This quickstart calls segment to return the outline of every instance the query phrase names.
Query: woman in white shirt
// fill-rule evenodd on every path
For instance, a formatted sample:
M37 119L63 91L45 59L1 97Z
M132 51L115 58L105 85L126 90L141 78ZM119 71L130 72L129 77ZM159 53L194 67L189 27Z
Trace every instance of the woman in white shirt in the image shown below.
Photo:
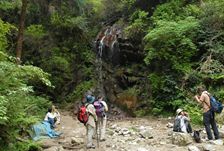
M54 129L55 125L54 118L55 118L54 113L53 115L52 110L53 109L49 108L47 114L45 116L44 121L49 122L52 128L53 127Z

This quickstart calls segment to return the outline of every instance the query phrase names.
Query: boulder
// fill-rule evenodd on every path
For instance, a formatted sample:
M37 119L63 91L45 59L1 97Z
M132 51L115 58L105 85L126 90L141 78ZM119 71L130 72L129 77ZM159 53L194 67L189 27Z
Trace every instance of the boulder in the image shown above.
M174 132L171 138L172 139L172 143L179 146L186 146L192 143L193 141L192 137L188 134L186 133L184 133Z
M202 146L203 150L204 151L214 151L215 150L213 145L209 144L206 144Z
M153 138L152 134L148 131L144 130L146 131L142 131L139 133L142 138L148 139L152 139Z

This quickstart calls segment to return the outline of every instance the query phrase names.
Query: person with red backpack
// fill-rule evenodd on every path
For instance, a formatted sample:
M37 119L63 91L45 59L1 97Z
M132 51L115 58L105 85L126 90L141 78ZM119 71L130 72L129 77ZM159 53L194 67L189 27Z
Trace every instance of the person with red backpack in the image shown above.
M100 139L100 141L105 141L106 139L105 140L106 125L107 119L106 112L108 111L108 107L106 102L102 100L104 99L103 98L102 96L98 96L97 100L93 103L94 106L96 110L96 114L98 118L97 125L97 136L99 133Z
M90 148L94 149L95 147L95 145L93 143L93 138L96 126L97 118L96 111L93 105L94 100L95 102L95 97L90 95L87 95L86 100L86 104L85 104L87 112L89 116L88 115L88 120L86 124L85 124L87 132L87 146L86 144L87 149L92 149Z

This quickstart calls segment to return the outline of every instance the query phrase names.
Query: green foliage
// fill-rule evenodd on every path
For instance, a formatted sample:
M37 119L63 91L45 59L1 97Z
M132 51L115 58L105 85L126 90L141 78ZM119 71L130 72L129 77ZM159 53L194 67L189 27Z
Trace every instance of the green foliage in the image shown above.
M133 41L139 40L138 41L142 39L142 38L145 34L146 33L145 28L147 28L148 24L148 13L144 11L138 10L137 11L133 13L133 14L130 18L131 24L127 27L125 28L125 32L126 36L130 39L133 39Z
M80 100L87 91L88 90L89 90L96 84L92 81L86 81L84 82L83 82L76 86L75 90L70 94L66 100L68 101L66 102L73 102L78 100L79 102Z
M192 104L188 104L186 105L185 105L183 109L188 112L189 115L192 123L198 125L202 125L203 121L202 123L202 112L201 107L196 106L198 105Z
M0 51L5 51L6 47L7 49L8 43L6 37L8 32L9 34L10 29L15 27L8 23L4 23L0 18Z
M194 55L196 51L196 47L194 43L193 44L193 39L196 35L199 24L197 20L195 18L191 17L187 17L186 19L176 22L166 21L159 21L157 24L156 28L152 30L145 36L145 40L146 44L145 49L149 51L145 59L145 63L149 64L156 59L165 61L167 63L171 64L172 68L178 70L189 71L190 67L190 64L186 64L190 62L190 57Z
M73 17L71 16L62 16L58 13L57 12L55 13L51 16L51 24L56 28L62 28L60 27L74 29L78 28L76 29L80 30L85 30L87 25L86 24L85 18L82 16Z
M201 13L201 9L197 5L186 3L185 1L179 0L172 0L169 2L164 4L157 7L156 10L153 14L152 19L155 24L159 21L165 20L166 21L177 21L182 20L189 16L193 16L198 17Z
M43 26L41 25L29 25L31 26L27 27L26 34L34 37L38 39L39 39L43 38L46 34L46 32Z
M6 10L4 11L8 10L11 10L21 6L21 0L12 0L14 1L10 0L2 0L4 1L0 1L0 9L2 10Z
M0 124L2 128L2 132L0 134L0 138L8 138L4 141L8 141L9 137L12 141L18 134L22 130L28 131L27 130L31 124L33 124L43 117L43 115L50 104L46 99L33 95L33 87L28 85L32 81L40 81L46 85L51 86L50 81L46 78L47 74L40 69L36 67L28 66L18 66L11 62L1 61L0 64L0 78L1 83L0 89L1 107ZM8 134L3 134L7 131L11 132Z

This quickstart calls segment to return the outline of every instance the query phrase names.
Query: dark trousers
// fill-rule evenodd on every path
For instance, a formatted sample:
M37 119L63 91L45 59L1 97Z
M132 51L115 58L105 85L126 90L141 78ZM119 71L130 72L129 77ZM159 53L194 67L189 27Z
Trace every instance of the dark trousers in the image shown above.
M185 121L187 122L185 123L187 128L187 132L190 133L192 133L192 128L189 121Z
M214 133L215 139L219 139L219 134L215 120L215 113L209 110L208 112L203 113L203 121L206 131L207 135L209 140L212 140L213 138L212 133L210 128L210 124Z

